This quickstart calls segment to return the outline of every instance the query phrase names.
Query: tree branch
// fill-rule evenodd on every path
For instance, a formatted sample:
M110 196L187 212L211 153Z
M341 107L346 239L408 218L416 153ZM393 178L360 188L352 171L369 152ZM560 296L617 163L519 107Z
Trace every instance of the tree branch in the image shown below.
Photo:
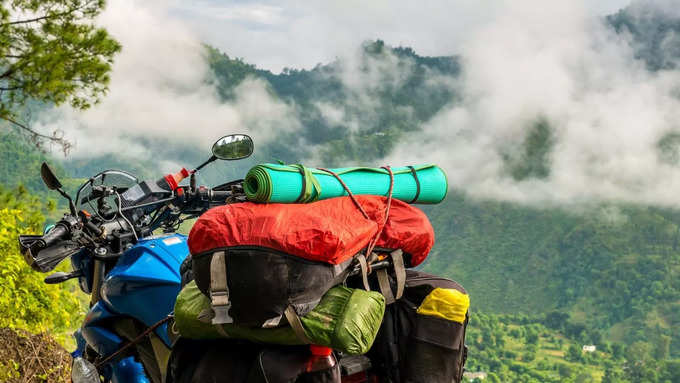
M49 14L35 18L22 20L12 21L0 24L0 26L11 25L26 24L40 21L53 18L57 18L63 16L69 15L90 5L94 0L90 0L78 7L72 8L60 13Z
M50 136L38 132L23 124L18 122L10 117L0 115L0 119L6 120L15 126L23 130L29 134L33 138L37 145L37 140L46 140L59 145L62 149L65 155L67 154L69 150L72 146L72 144L63 138L55 135Z

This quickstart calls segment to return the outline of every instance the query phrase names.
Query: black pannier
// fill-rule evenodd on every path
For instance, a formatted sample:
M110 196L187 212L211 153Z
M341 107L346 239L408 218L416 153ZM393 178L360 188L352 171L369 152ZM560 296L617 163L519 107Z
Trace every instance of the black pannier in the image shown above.
M468 320L469 297L462 286L451 280L414 270L407 270L403 297L387 307L381 328L371 351L367 354L371 360L374 371L379 377L381 382L402 383L449 383L462 381L463 368L467 355L467 348L465 344L465 331Z

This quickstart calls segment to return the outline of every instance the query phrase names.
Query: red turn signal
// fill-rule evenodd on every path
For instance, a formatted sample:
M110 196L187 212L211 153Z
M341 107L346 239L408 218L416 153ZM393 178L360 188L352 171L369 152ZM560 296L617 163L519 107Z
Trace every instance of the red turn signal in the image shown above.
M164 177L164 178L172 190L176 190L178 186L181 181L186 178L190 175L190 173L187 169L183 168L180 171L174 174L169 174Z

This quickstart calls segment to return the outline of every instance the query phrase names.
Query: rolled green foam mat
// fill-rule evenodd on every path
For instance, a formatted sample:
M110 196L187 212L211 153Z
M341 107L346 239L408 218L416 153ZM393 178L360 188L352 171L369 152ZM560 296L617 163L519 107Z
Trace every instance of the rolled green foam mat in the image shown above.
M250 169L245 178L244 189L247 197L250 201L261 202L285 203L310 202L347 195L346 191L336 177L325 171L299 165L261 164ZM442 169L435 165L418 165L391 168L394 176L393 198L409 203L437 204L445 198L448 188L446 176ZM389 172L383 168L351 167L345 168L328 169L339 175L353 194L387 196L390 184Z

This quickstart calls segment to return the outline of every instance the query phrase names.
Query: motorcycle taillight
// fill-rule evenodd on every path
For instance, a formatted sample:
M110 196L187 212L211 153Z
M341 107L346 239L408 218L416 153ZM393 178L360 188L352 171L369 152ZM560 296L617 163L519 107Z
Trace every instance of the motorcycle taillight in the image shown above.
M337 361L333 353L331 348L322 346L314 345L310 345L310 349L311 355L307 363L306 372L312 372L325 370L330 369L336 366Z

